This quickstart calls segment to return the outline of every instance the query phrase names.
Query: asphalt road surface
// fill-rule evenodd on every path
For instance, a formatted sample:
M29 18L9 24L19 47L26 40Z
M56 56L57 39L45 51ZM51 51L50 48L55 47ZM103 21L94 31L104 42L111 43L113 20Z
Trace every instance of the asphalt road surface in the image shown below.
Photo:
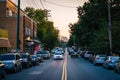
M62 72L63 66L62 68L63 64L63 60L57 60L49 59L47 60L46 60L42 63L39 64L39 66L35 66L27 69L23 69L21 72L13 73L8 73L5 80L61 80Z
M95 66L88 61L85 60L80 57L78 59L76 58L71 58L69 55L67 58L67 80L120 80L120 74L115 73L114 70L109 70L105 69L101 66Z

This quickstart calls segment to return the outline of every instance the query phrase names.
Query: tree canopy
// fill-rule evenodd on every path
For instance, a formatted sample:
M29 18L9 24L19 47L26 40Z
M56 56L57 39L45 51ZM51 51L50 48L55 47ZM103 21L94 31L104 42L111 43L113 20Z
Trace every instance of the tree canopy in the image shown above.
M69 40L70 43L72 39L73 40L74 40L73 42L77 45L83 48L87 48L91 50L98 51L104 51L109 52L109 45L108 28L108 0L90 0L86 2L85 2L83 6L80 6L77 8L78 16L79 19L77 23L71 24L69 25L70 29L71 36ZM119 51L120 49L120 45L119 40L120 42L120 37L118 32L120 32L120 1L118 0L110 0L111 17L112 25L112 39L113 47L112 45L113 51ZM69 44L71 43L68 44L70 45L73 43Z
M46 11L44 10L39 9L35 9L31 7L26 7L26 9L24 10L28 16L34 20L37 24L37 38L41 41L44 46L44 49L51 49L56 45L59 40L58 41L59 34L59 30L55 29L54 24L53 22L49 21L47 21L45 17L46 15Z

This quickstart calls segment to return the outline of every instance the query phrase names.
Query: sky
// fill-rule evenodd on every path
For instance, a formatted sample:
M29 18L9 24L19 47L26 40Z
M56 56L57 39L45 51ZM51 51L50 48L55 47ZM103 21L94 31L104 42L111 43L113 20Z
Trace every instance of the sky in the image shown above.
M49 15L50 15L52 16L48 18L49 21L53 21L54 23L54 27L55 27L60 30L60 36L63 36L69 38L70 34L69 33L69 26L68 28L69 23L72 23L73 24L77 22L78 20L77 15L78 17L77 12L77 8L78 6L82 6L83 5L85 1L89 1L87 0L20 0L21 2L21 8L23 9L28 6L31 7L33 7L37 9L37 8L41 9L45 9L50 10ZM11 0L15 3L17 3L17 0Z

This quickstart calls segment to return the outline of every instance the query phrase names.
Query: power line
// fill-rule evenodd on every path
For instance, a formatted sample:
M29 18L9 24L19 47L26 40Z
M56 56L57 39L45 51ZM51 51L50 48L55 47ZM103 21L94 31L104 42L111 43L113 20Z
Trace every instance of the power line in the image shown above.
M26 5L25 7L29 6L27 5L29 4L31 5L31 3L30 2L25 0L21 0L22 4L22 6ZM29 2L29 3L28 3L28 2Z
M33 5L31 1L29 0L28 2L29 6L30 4L32 8L33 6Z
M36 8L39 8L36 2L36 0L33 0L36 6Z
M44 4L46 8L47 10L48 8L46 5L45 1L43 0Z
M45 9L43 4L41 0L39 0L43 9Z
M55 5L63 7L72 8L76 8L76 7L63 5L55 3L45 0L44 0L45 2Z

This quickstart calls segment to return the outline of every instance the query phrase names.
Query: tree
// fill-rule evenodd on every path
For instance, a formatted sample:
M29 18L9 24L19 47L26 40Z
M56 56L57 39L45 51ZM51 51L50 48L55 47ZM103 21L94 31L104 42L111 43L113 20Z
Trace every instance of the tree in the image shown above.
M58 29L56 33L56 29L54 27L53 22L48 21L47 22L45 18L46 12L45 10L38 9L34 10L36 9L30 7L26 7L26 9L24 10L28 16L34 20L37 24L37 36L40 41L44 44L44 49L52 49L56 44L59 40L58 41L59 34L58 36L59 32Z
M108 32L108 3L107 1L109 0L90 0L86 2L85 2L83 6L79 6L77 9L78 13L78 17L79 19L77 23L72 24L72 26L70 26L70 32L72 37L73 35L77 38L74 38L76 42L74 43L76 43L83 47L86 47L92 50L97 50L95 51L100 50L109 52L107 51L109 51L109 47ZM111 0L111 5L110 3L111 11L112 28L113 50L119 50L120 48L120 44L118 43L120 39L119 36L120 35L116 36L120 30L119 28L120 26L120 16L119 18L120 12L120 1L118 0ZM70 39L71 41L71 38Z

